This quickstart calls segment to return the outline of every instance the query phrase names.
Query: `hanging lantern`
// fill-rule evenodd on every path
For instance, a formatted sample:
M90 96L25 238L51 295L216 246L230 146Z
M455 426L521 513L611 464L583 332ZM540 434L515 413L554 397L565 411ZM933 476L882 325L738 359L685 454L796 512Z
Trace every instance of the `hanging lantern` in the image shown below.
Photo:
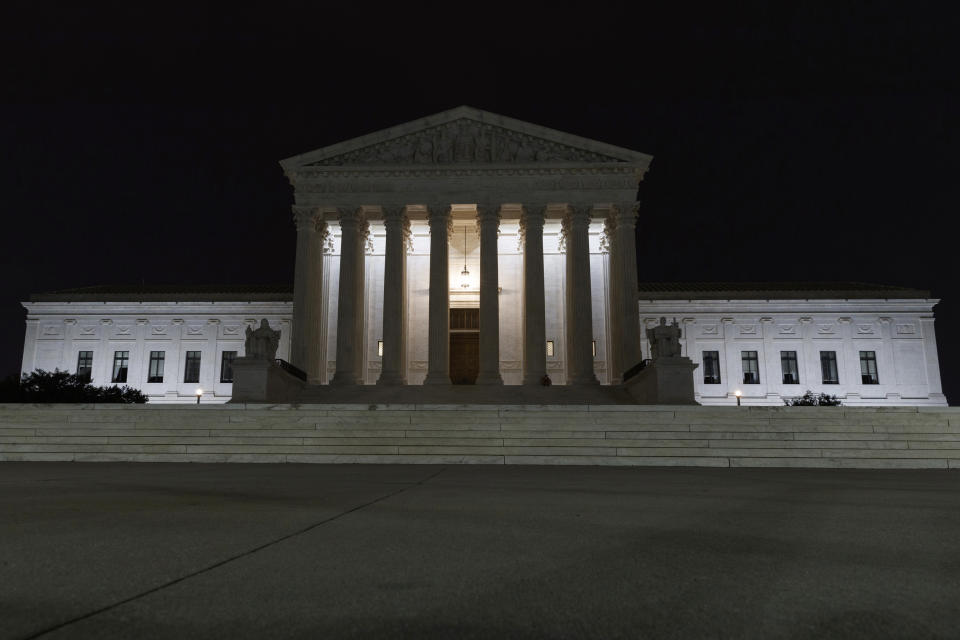
M461 273L461 288L466 289L470 288L470 283L469 279L470 273L467 267L466 261L467 245L467 229L464 225L464 265L463 270Z

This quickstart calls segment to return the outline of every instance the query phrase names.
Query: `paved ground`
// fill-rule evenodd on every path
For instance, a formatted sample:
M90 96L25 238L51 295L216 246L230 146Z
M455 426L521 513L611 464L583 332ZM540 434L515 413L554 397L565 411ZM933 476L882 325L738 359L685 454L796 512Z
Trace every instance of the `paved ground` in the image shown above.
M556 467L383 466L0 463L0 637L4 638L519 637L622 637L885 638L960 637L960 471L785 470Z

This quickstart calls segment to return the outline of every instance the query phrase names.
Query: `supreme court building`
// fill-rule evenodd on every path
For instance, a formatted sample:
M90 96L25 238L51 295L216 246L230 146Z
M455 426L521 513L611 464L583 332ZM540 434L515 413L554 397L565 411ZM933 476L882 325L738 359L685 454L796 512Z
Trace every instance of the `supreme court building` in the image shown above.
M204 385L212 402L231 397L230 360L243 352L243 331L266 317L281 333L278 355L304 372L310 385L543 385L617 385L629 369L651 355L644 330L664 317L681 325L683 354L699 365L693 376L699 403L730 404L739 390L747 404L777 404L808 389L841 395L846 404L943 404L933 322L934 299L925 291L854 283L639 283L636 257L637 190L652 156L470 108L462 107L281 161L294 192L293 217L297 232L294 287L196 288L103 287L37 294L24 304L28 311L23 370L86 367L96 383L127 383L145 390L153 401L192 401L195 387Z

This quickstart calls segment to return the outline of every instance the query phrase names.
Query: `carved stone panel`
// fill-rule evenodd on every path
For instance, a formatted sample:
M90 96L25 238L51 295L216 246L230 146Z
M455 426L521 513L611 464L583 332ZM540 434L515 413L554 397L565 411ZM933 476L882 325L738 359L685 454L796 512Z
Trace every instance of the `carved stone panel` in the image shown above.
M902 324L896 324L896 333L899 335L911 335L916 333L915 325L911 323L906 323Z
M755 324L744 324L739 326L739 335L758 335L758 326Z

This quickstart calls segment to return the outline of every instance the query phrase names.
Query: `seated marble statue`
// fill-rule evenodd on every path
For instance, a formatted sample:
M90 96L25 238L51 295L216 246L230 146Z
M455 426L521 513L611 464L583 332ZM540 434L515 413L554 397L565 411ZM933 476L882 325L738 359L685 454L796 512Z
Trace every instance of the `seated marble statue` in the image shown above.
M681 352L680 338L682 337L682 332L675 318L671 325L667 325L665 317L661 317L659 326L645 330L651 347L651 356L653 360L663 357L681 357Z
M280 331L271 329L267 319L262 319L260 327L255 330L248 326L246 330L245 357L261 359L273 362L276 357L276 353L279 345Z

